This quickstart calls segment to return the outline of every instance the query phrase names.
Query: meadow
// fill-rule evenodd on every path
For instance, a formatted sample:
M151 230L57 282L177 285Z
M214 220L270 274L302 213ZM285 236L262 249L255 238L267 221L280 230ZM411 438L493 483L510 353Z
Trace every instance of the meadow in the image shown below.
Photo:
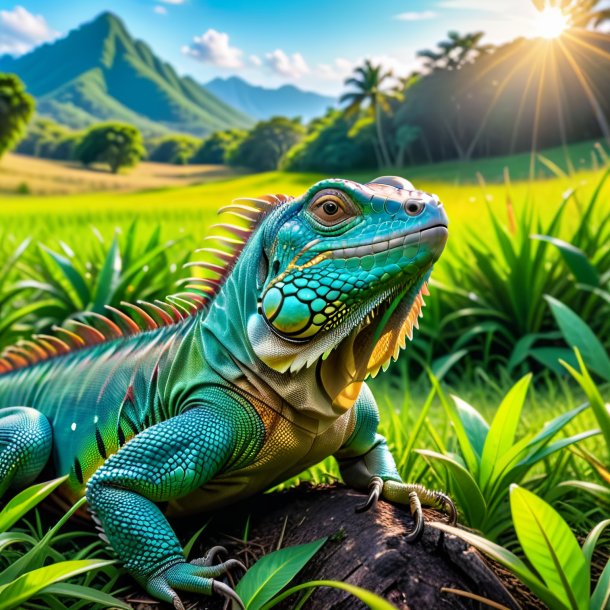
M587 591L610 590L606 529L610 505L610 422L606 404L610 379L595 357L610 348L608 283L610 279L609 250L610 185L606 153L598 144L586 143L565 149L547 151L532 164L530 155L417 167L404 172L419 188L440 195L450 218L450 242L436 269L427 311L413 345L387 372L371 382L382 412L381 432L386 435L404 478L448 490L458 502L461 523L475 531L471 542L514 571L551 608L603 610L609 595L603 592L588 604L574 598L575 582L586 577ZM40 331L83 309L96 310L105 302L116 303L123 298L153 298L178 291L177 282L188 275L181 267L201 243L219 208L235 198L282 192L297 195L325 175L282 172L226 176L194 166L187 176L142 186L136 178L137 189L96 190L90 183L79 184L77 169L68 168L78 185L71 194L44 194L48 186L33 181L32 194L4 194L0 200L1 259L0 298L0 341L5 345L29 331ZM45 535L34 512L20 522L0 512L0 528L24 544L3 556L0 589L52 557L57 561L89 560L99 570L71 581L88 588L91 603L113 605L104 595L118 592L119 568L109 564L101 543L91 542L86 553L59 535ZM544 527L526 544L517 534L525 517L515 508L519 501L547 525L547 551L558 554L556 569L567 574L564 584L549 586L543 562L532 559L531 548L540 550ZM562 337L564 311L544 300L548 293L570 305L598 342L594 345L584 331L583 341ZM84 590L64 586L42 594L43 601L56 607L83 607L65 600ZM328 460L288 484L304 479L320 482L338 479L337 465ZM581 543L593 528L586 550L581 551L575 537L569 552L558 549L568 526ZM20 518L48 493L48 486L21 501L25 508L11 508ZM112 260L115 292L105 291L100 281ZM364 182L386 172L370 170L341 176ZM581 273L594 273L598 285L584 292ZM527 576L516 559L526 554L532 575ZM580 347L591 373L572 351L570 343ZM521 325L520 312L534 312L527 325ZM572 375L559 364L557 355L572 364ZM547 241L530 238L533 233L546 233ZM575 254L563 245L569 242L581 253ZM512 309L510 291L519 292ZM143 163L142 176L154 170ZM19 559L20 570L7 567ZM602 550L592 554L597 541ZM182 185L182 179L199 183Z

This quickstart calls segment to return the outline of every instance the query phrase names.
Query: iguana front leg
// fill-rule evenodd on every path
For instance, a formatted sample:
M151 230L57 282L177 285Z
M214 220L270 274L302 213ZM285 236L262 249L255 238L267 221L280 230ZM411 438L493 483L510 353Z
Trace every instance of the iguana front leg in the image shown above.
M183 608L176 589L203 594L219 593L242 604L236 594L225 584L214 579L233 567L243 567L236 559L217 565L208 565L205 559L187 563L181 545L162 512L155 503L184 496L204 484L229 465L241 461L245 452L251 451L253 441L260 432L250 414L236 405L218 404L214 406L198 406L182 414L144 430L113 455L96 472L87 485L87 497L91 511L108 541L127 569L149 593L162 600L173 603L176 608Z
M408 505L415 522L414 530L408 534L408 539L413 542L422 536L424 524L422 504L439 508L447 513L451 522L455 523L457 516L455 507L451 499L444 493L430 490L418 484L408 484L403 482L397 470L394 459L388 448L386 439L377 433L379 418L378 410L372 394L365 384L354 408L356 420L354 432L335 456L338 461L343 480L349 486L362 491L369 490L369 496L366 502L356 510L367 510L375 505L379 498L399 504Z

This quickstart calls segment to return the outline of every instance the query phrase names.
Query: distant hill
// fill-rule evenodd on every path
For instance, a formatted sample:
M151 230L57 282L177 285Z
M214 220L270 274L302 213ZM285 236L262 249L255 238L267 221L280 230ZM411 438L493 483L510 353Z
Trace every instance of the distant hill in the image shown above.
M253 85L238 77L233 76L228 78L215 78L203 86L227 104L250 116L260 119L265 119L278 115L292 117L300 116L306 121L324 114L328 106L337 106L337 99L313 92L305 91L289 84L278 88L269 88Z
M114 120L126 121L137 126L147 135L158 135L172 131L203 135L220 129L251 126L252 119L221 101L189 77L179 77L171 65L160 60L145 42L133 39L120 19L106 11L93 20L70 32L66 37L49 44L45 44L20 57L0 56L0 72L15 72L25 83L29 92L36 97L38 114L49 117L69 127L80 128L99 121Z

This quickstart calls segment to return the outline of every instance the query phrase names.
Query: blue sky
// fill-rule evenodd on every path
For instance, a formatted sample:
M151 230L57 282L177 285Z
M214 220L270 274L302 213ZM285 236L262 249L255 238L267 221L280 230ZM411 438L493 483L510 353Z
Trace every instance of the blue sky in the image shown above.
M418 65L414 56L418 49L433 47L451 29L466 32L482 30L487 33L485 40L496 43L507 41L520 35L533 36L537 34L537 14L530 0L439 0L428 2L407 0L269 0L264 2L241 0L63 0L51 3L47 0L0 0L0 53L20 54L43 42L65 34L74 27L93 18L102 11L112 11L122 18L133 35L146 41L160 57L170 62L182 74L190 74L198 81L205 82L216 76L238 75L251 82L268 86L291 83L305 89L334 94L341 92L343 80L363 58L370 57L385 64L396 72L405 74Z

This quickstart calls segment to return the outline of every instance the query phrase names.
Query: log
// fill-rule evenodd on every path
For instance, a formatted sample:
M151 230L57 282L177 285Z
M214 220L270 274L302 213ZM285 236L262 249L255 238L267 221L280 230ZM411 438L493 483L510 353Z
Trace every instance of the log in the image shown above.
M343 581L362 587L379 595L401 610L428 609L477 609L490 607L446 589L473 593L512 610L544 607L515 579L456 537L441 534L434 527L427 527L421 540L413 545L405 541L404 533L414 525L407 510L381 501L374 510L356 515L355 507L363 501L364 495L340 485L316 486L302 484L289 490L258 496L214 515L191 556L202 556L211 545L224 545L231 555L250 565L261 556L276 549L312 541L326 536L330 539L290 584L323 579ZM303 606L303 610L360 610L367 607L348 593L330 588L319 588ZM186 608L220 610L223 604L217 600L204 599L182 594ZM210 517L201 517L175 525L182 539L186 539ZM141 602L146 596L141 591L126 598L139 610L147 610L156 606ZM439 512L425 509L427 522L444 519ZM286 610L296 605L296 596L277 607ZM247 521L249 525L248 541L243 541Z

